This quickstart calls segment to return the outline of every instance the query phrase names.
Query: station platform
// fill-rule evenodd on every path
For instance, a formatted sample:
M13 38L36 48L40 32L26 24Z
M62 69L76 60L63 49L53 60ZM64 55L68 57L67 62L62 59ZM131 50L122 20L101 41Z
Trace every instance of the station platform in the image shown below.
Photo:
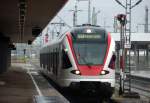
M13 63L10 69L5 73L0 75L0 103L69 103L65 98L50 85L44 77L40 75L34 67L30 64L17 63Z
M27 74L26 70L22 69L22 67L20 67L24 64L13 64L11 68L10 67L9 71L1 75L0 76L0 103L33 103L32 101L32 97L37 94L36 87L35 89L33 82L32 84L32 80L31 80L29 75Z
M150 69L149 71L145 71L141 70L139 71L131 71L131 75L139 77L148 78L150 79Z

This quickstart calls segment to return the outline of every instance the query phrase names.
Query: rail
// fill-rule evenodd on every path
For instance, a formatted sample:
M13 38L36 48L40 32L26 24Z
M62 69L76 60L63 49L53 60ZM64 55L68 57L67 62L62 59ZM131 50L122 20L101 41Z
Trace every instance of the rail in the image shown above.
M131 81L131 87L132 91L138 92L140 95L145 97L149 99L150 102L150 78L146 77L143 77L130 74L132 75L130 75ZM118 86L119 84L119 74L117 71L116 76L116 82ZM125 83L125 87L126 86L129 84ZM127 80L129 76L127 74Z

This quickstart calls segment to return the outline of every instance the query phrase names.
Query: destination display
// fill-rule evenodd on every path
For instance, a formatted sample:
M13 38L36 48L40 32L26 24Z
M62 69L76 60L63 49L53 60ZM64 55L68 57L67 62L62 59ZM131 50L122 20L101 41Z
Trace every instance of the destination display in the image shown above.
M86 41L91 42L105 42L106 40L106 38L107 36L105 31L98 31L94 30L96 31L92 30L91 33L89 30L88 32L83 30L83 32L81 29L80 31L76 32L78 31L75 32L75 31L71 33L72 35L73 42L88 42ZM92 29L87 29L90 30Z
M95 34L78 34L77 37L77 39L101 39L102 38L101 35Z

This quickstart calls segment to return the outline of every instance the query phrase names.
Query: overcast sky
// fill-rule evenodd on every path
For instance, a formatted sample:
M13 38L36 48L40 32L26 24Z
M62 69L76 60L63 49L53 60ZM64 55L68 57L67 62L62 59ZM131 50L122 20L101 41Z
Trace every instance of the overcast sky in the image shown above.
M106 24L106 26L110 26L112 27L108 28L107 27L108 31L113 31L113 17L118 14L126 12L125 11L125 9L118 4L115 0L91 0L91 10L92 12L92 8L95 7L97 12L98 10L102 11L98 14L98 22L97 24L101 26L104 26L104 21ZM150 8L150 0L143 0L141 3L132 9L132 31L135 32L137 31L137 24L142 24L146 22L144 20L145 16L145 6L149 6L147 7ZM69 0L67 4L62 8L58 14L61 18L62 17L67 24L72 25L73 23L72 24L73 17L73 13L68 11L74 9L75 1L77 0ZM83 10L82 12L78 12L78 24L80 24L87 23L88 15L88 2L86 1L79 1L81 2L77 2L78 6L78 9ZM144 29L143 26L139 25L139 32L143 32ZM136 3L139 0L132 0L132 4ZM119 0L125 5L126 0ZM57 21L59 19L55 17L53 20L53 21ZM149 14L150 16L150 11Z
M107 28L107 31L112 32L113 32L113 24L114 20L113 19L116 15L121 13L125 13L125 9L118 4L115 0L91 0L91 12L93 7L97 8L96 9L96 11L100 10L100 13L98 15L98 20L97 24L101 26L104 26L104 21L106 24L106 26L110 26L111 27ZM148 6L149 10L150 8L150 0L143 0L141 3L132 9L132 32L137 32L137 24L143 24L145 23L144 18L145 20L145 6ZM65 6L60 10L57 15L61 17L65 22L71 26L73 25L73 13L68 10L74 10L75 1L77 0L69 0ZM78 13L78 25L80 25L84 23L87 23L88 19L88 2L86 1L79 1L81 2L77 2L79 11L80 10L84 10L83 11ZM49 26L49 29L45 28L42 33L42 39L38 38L37 37L37 41L44 40L45 36L45 35L48 32L50 42L52 39L53 41L52 36L52 31L56 29L53 28L55 27ZM144 26L139 25L138 28L138 32L144 32ZM52 21L50 22L58 22L61 20L57 18L59 17L54 17ZM139 0L132 0L132 4L136 3ZM125 5L126 0L119 0ZM63 31L61 32L64 32L70 28L63 28ZM149 32L150 30L150 25L149 27ZM150 12L149 11L149 15L150 17ZM150 18L149 19L149 24L150 22ZM41 40L38 40L39 39Z

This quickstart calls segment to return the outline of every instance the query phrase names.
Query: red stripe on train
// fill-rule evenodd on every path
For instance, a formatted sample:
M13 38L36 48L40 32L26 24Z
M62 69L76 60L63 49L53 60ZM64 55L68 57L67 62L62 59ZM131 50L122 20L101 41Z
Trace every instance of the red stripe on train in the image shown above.
M106 61L108 57L108 54L110 49L111 41L111 37L110 33L108 33L107 44L107 50L104 61L104 66L106 63Z

